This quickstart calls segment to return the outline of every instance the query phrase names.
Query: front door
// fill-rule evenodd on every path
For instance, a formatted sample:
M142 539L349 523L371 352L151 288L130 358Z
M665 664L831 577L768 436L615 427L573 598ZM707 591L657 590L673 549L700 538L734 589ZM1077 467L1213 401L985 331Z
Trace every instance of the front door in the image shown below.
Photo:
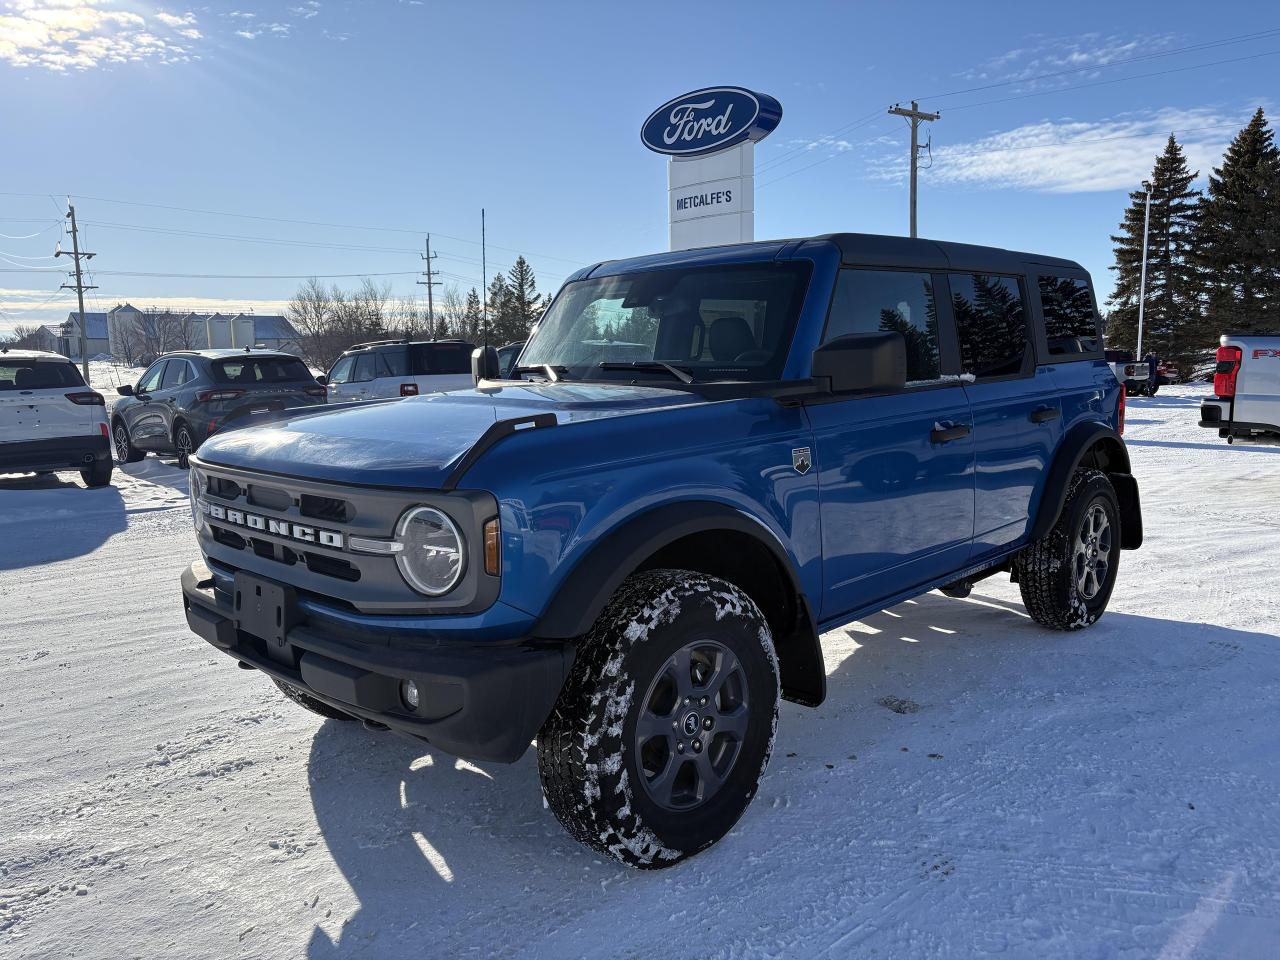
M168 361L162 358L148 368L138 382L134 392L135 401L125 406L123 412L133 445L139 449L151 450L162 449L166 442L164 413L156 399L156 394L160 391L163 375Z
M814 459L821 499L824 594L821 617L828 621L888 599L963 568L970 550L974 517L974 457L969 404L963 387L949 369L954 363L954 346L940 339L931 275L902 271L842 270L823 342L846 334L885 331L902 332L907 345L907 386L902 392L815 403L807 407L815 441Z

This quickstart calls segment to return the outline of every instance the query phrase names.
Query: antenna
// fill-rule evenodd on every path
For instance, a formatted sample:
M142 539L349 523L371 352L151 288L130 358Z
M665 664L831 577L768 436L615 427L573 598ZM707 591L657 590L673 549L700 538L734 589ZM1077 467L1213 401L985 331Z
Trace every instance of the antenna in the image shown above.
M483 344L486 351L489 345L488 338L487 293L487 269L485 211L483 207L481 212L482 228L482 306Z

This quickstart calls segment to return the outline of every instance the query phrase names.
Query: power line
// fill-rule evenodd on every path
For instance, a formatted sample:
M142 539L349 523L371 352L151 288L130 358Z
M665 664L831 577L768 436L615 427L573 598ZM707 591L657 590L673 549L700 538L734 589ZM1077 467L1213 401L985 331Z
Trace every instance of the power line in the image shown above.
M910 209L909 222L910 228L909 237L917 238L917 183L919 154L918 129L920 123L937 121L940 117L940 113L920 111L917 101L913 100L909 109L896 104L888 109L888 114L902 117L908 120L911 132L910 147L910 176L909 205Z

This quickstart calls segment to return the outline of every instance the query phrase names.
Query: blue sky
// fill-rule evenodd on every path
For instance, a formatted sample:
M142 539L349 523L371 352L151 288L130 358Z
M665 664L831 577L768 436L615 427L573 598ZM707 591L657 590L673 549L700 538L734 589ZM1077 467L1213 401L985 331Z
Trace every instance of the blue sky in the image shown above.
M240 0L236 5L63 0L0 0L0 327L62 319L72 303L49 268L65 195L74 197L97 272L90 309L117 303L270 308L286 302L299 281L254 277L386 273L395 296L422 293L413 283L423 236L430 230L446 283L479 285L479 209L487 207L490 272L525 252L546 289L585 262L664 249L666 238L665 160L640 146L637 130L652 108L680 92L711 84L736 84L773 94L785 108L782 124L757 150L757 238L839 231L907 232L907 127L884 108L916 97L943 116L932 128L932 167L921 174L921 235L1027 249L1081 260L1109 292L1110 233L1169 132L1177 132L1203 176L1256 106L1271 108L1280 72L1280 19L1246 3L912 4L868 3L455 3L329 0Z

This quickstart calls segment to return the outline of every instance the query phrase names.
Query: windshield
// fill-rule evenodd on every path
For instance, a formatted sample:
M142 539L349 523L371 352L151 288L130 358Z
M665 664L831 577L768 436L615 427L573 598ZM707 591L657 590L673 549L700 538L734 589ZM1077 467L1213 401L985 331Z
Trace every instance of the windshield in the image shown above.
M520 357L520 369L550 367L564 371L567 379L674 378L660 364L675 366L696 381L780 379L808 277L808 266L797 263L769 263L655 271L581 281L566 285L542 319Z

